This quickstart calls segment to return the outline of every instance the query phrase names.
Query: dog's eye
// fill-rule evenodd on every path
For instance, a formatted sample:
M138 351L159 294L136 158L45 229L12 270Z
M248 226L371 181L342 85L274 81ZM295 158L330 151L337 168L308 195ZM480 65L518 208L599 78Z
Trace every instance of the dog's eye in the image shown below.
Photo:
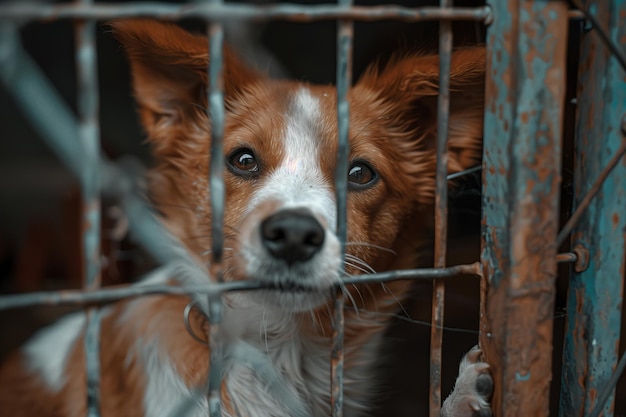
M240 148L231 153L227 160L229 169L236 175L243 176L255 176L259 171L259 165L253 152L249 149L245 148Z
M371 166L366 163L362 161L354 161L350 166L348 174L348 180L350 188L356 190L360 190L368 188L375 184L379 177L377 173Z

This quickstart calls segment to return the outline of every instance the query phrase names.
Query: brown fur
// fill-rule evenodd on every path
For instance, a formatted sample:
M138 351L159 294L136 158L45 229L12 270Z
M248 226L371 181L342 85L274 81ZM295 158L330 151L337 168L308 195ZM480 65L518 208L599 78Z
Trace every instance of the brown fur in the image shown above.
M348 198L348 242L372 242L393 250L394 254L370 246L348 245L346 250L379 271L416 267L419 243L425 242L433 214L436 126L436 96L438 92L438 57L410 55L393 60L383 71L369 70L351 91L350 155L372 162L384 180L367 192L351 193ZM150 196L168 226L197 258L208 261L210 213L207 190L210 126L206 113L206 73L208 58L206 37L190 34L174 26L148 21L132 20L112 22L113 32L125 47L132 65L135 92L142 122L153 148L156 164L150 175ZM102 411L104 416L142 415L142 393L146 382L136 365L126 369L121 366L138 333L145 337L156 330L142 327L141 316L158 317L159 333L171 335L163 343L178 371L189 385L201 384L208 371L208 352L205 347L192 340L183 326L182 311L189 300L179 297L152 297L145 300L119 303L102 322ZM282 128L287 104L283 98L303 84L290 81L273 81L246 67L226 47L224 66L224 87L227 110L224 149L226 155L244 139L255 142L259 155L266 155L261 163L270 168L279 162L276 130ZM473 48L455 52L452 58L449 154L449 173L473 166L480 159L485 55L483 49ZM83 343L81 337L74 347L67 373L72 376L60 395L72 397L73 410L64 410L36 379L25 376L18 356L12 358L0 370L0 405L13 415L84 415L86 394ZM357 361L359 347L373 335L383 330L388 320L384 315L358 320L352 301L362 310L393 313L408 293L409 283L398 281L384 286L371 284L349 289L352 297L348 302L345 333L346 367ZM325 152L320 163L328 178L333 179L336 154L336 93L333 87L309 86L324 110L324 131L320 138ZM226 174L226 246L235 247L240 217L256 184ZM329 305L313 314L303 314L303 331L326 337L331 335ZM238 272L236 260L226 252L226 279L246 279ZM121 331L114 323L129 307L132 302L133 320L128 320ZM200 317L195 317L196 326L205 326Z

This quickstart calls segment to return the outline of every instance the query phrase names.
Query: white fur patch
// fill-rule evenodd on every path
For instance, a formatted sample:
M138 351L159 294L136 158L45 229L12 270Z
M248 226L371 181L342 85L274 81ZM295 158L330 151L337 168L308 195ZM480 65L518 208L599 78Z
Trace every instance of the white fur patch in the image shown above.
M23 351L26 357L28 369L39 374L49 389L57 393L64 386L66 379L64 373L68 357L84 327L85 323L85 314L81 312L69 315L56 322L56 323L37 332L33 338L24 346Z
M160 351L157 339L147 342L138 339L136 352L142 360L146 376L147 383L143 403L146 417L175 416L183 415L191 417L208 416L208 404L204 390L199 386L196 390L188 388L182 381L173 365L166 354Z
M308 311L327 301L330 289L339 279L340 260L338 239L335 234L336 205L332 188L332 179L322 171L320 153L328 151L319 149L322 119L319 100L306 88L301 88L292 96L290 105L285 115L286 125L283 134L283 159L263 181L252 197L243 221L239 228L242 245L240 252L245 261L245 276L249 278L279 284L298 282L314 290L306 293L290 292L259 292L250 295L250 299L261 300L263 305L285 311ZM261 242L258 213L267 213L267 205L275 212L285 209L307 209L326 231L323 247L308 261L288 266L269 255Z
M248 211L252 211L259 204L269 199L273 199L282 203L282 208L295 208L304 207L310 209L328 230L334 231L336 220L336 206L329 179L325 177L320 167L319 130L321 119L321 112L319 100L312 95L308 89L302 87L294 96L286 117L287 123L283 136L284 152L285 156L279 165L253 197Z

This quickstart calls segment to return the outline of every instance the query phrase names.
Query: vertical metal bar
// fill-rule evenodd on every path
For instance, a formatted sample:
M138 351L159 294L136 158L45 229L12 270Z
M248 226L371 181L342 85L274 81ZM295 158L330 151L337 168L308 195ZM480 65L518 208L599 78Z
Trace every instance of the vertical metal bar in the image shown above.
M582 216L572 235L572 247L580 245L589 251L588 269L573 272L569 287L559 416L588 415L597 403L599 394L610 379L617 362L620 337L620 327L625 266L626 212L626 162L623 158L606 179L598 193ZM595 31L591 30L582 35L578 89L578 113L576 139L575 204L579 205L609 161L626 140L622 131L626 109L626 88L624 71ZM620 0L599 1L589 0L585 5L618 45L626 43L626 28L623 17L626 13L626 1ZM602 408L604 417L612 417L614 397L612 393Z
M342 266L345 256L345 247L347 232L347 181L349 144L348 146L350 109L348 99L352 75L352 56L353 22L348 20L342 20L338 22L337 44L337 107L338 129L338 141L337 162L335 178L337 209L337 236L339 237L342 260ZM331 356L331 408L333 417L343 417L343 376L344 354L343 350L344 334L344 308L345 302L343 293L339 291L335 298L333 324L333 334ZM338 5L348 8L352 5L352 0L339 0Z
M222 259L224 235L223 231L225 202L223 142L224 126L224 101L223 54L224 32L222 24L210 21L208 30L209 42L209 86L208 90L209 114L211 122L211 150L209 180L210 188L211 220L211 257L210 276L219 282L223 281ZM209 296L210 346L209 387L208 391L209 413L210 417L222 417L221 407L222 351L221 324L223 308L221 296ZM223 0L207 0L211 4L222 4Z
M447 232L447 195L448 154L447 149L450 100L449 89L452 41L451 21L439 21L439 90L437 106L437 163L436 176L434 268L445 268L446 260ZM430 355L430 402L429 413L430 417L436 417L440 416L441 400L441 375L444 314L445 288L444 280L433 280L433 286L431 338ZM440 7L452 7L452 0L440 0Z
M78 138L78 127L73 113L65 101L59 98L59 94L45 77L41 70L21 45L17 25L7 21L3 21L0 25L0 78L6 88L12 95L20 109L31 123L33 127L48 144L52 150L59 158L81 182L85 181L82 156L84 144ZM37 96L37 100L32 99Z
M492 406L495 416L547 416L549 411L549 388L551 377L551 366L556 244L561 157L561 137L566 70L565 65L568 2L548 0L519 0L507 2L489 1L494 19L488 30L488 37L483 170L483 199L482 262L483 270L481 310L481 345L492 368L495 384Z
M79 139L83 144L81 187L82 195L82 268L86 289L96 289L101 285L100 266L100 213L99 140L98 105L99 101L95 39L96 29L95 21L81 21L76 22L75 30L76 42L76 57L78 88ZM89 417L96 417L100 415L100 345L99 341L100 325L100 312L94 308L87 311L87 328L84 339L87 382L87 412ZM90 5L93 0L77 0L78 5Z

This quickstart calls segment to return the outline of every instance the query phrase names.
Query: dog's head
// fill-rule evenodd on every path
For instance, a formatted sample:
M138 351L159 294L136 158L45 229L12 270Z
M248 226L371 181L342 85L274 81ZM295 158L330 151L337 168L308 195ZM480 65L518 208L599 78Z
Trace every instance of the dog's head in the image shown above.
M273 305L292 311L310 310L327 300L329 288L340 280L340 247L336 234L335 172L337 148L336 91L331 86L314 86L297 82L271 80L243 65L228 49L224 50L225 137L224 142L226 201L225 230L225 279L230 280L253 279L275 283L281 290L249 295L268 306ZM383 70L369 70L350 93L350 150L348 175L348 236L346 266L350 273L412 266L415 259L411 242L419 240L424 218L432 218L435 170L436 104L438 89L438 57L413 55L396 59ZM151 197L173 231L185 242L192 252L207 259L210 242L210 217L208 183L210 124L207 114L207 38L193 35L175 26L149 21L114 21L112 28L129 55L141 120L155 151L156 167L151 178ZM454 172L475 165L480 157L482 126L484 52L481 48L458 51L452 57L449 171Z

